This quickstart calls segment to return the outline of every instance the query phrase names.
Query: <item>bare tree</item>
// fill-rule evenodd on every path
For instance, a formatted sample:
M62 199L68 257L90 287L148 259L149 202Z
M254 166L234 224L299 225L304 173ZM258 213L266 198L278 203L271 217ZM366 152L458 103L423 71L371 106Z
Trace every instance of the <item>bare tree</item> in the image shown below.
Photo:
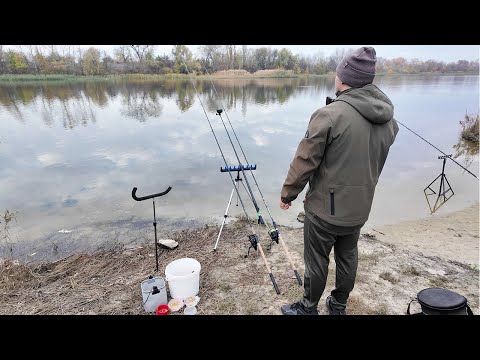
M225 46L227 58L227 65L228 69L232 69L234 68L235 50L235 45L227 45Z
M116 60L121 63L126 63L131 61L131 47L127 45L120 45L119 47L114 49L114 54L115 60Z
M48 55L52 56L58 53L57 48L57 46L55 45L47 45L48 48L50 52L50 54Z
M79 73L83 73L83 59L84 51L80 48L82 47L78 47L77 50L78 63L79 69Z
M137 58L140 63L143 63L146 53L154 50L154 45L130 45L130 46Z
M246 45L242 45L241 65L240 68L244 69L247 62L247 58L248 50Z

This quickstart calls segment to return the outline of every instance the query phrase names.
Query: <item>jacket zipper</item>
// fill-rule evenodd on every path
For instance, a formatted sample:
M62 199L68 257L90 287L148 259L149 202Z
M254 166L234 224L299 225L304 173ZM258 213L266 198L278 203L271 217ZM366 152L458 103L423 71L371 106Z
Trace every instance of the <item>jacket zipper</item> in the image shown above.
M330 205L331 215L335 215L334 197L334 191L332 190L330 190Z

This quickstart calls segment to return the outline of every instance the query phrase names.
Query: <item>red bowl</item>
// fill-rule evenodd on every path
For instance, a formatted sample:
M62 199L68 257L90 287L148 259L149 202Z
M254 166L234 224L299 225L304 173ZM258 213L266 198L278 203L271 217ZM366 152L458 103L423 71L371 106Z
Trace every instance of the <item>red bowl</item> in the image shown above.
M168 315L169 309L168 305L162 304L164 305L159 305L156 311L156 315Z

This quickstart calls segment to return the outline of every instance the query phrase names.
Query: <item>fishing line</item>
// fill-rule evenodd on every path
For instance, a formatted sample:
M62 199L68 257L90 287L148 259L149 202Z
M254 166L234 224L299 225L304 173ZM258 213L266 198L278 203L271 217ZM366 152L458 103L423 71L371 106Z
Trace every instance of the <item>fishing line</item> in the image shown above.
M479 180L480 180L480 178L478 177L456 161L444 152L434 145L424 138L414 131L409 128L398 120L396 120L397 122L407 129L430 145L449 159L455 163L473 176Z

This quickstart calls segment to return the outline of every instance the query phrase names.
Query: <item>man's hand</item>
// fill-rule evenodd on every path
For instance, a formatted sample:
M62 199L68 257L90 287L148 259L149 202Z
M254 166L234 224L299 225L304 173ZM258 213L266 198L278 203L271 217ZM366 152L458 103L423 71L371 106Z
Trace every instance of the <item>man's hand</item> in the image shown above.
M291 206L291 202L287 203L283 203L283 201L281 201L280 204L280 208L284 210L290 209L288 208Z

